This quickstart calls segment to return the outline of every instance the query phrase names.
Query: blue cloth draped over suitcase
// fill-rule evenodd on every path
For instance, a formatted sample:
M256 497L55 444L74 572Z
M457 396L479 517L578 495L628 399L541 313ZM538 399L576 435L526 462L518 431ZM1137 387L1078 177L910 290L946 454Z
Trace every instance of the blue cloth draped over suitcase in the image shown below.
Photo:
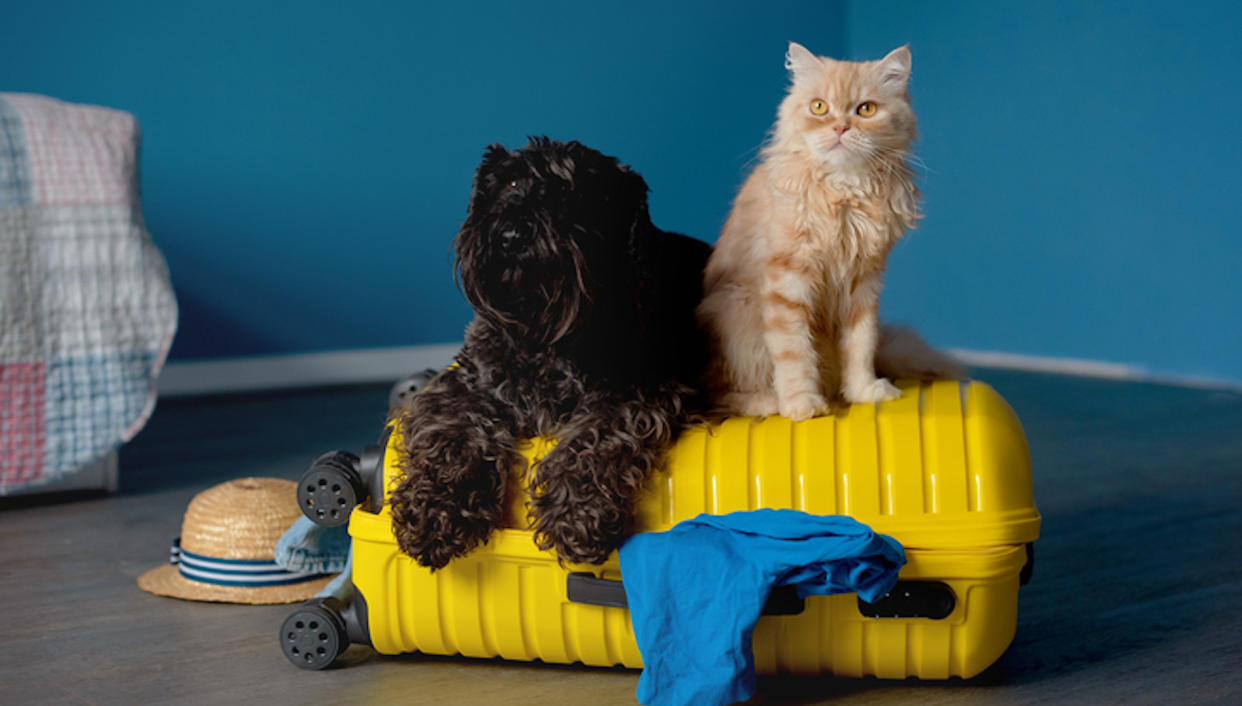
M763 509L717 516L705 514L682 522L666 532L640 533L626 540L620 551L621 572L635 635L645 665L637 689L637 701L648 706L717 705L750 699L755 690L755 678L751 640L753 630L773 586L794 585L799 596L853 593L872 603L893 589L899 569L907 560L899 543L846 516L815 516L795 510Z

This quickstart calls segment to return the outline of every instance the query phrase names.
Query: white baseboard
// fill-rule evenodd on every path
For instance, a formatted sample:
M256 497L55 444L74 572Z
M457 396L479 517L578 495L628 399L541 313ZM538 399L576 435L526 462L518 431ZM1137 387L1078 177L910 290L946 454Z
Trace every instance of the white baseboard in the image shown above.
M1000 352L959 349L947 349L949 353L964 365L973 367L1009 369L1121 380L1130 380L1141 379L1147 376L1146 370L1137 366L1117 363L1071 358L1046 357Z
M333 385L394 382L421 369L446 367L460 348L461 343L449 343L390 348L365 349L196 361L175 361L167 363L159 377L159 395L165 397L256 391Z
M1080 359L1037 356L1000 352L959 349L948 349L949 353L963 364L970 367L1006 369L1125 381L1154 383L1180 387L1242 391L1242 382L1204 376L1160 373L1138 365Z
M197 361L174 361L166 365L159 379L160 395L166 397L350 384L394 382L412 373L428 368L438 369L447 365L461 347L458 342L375 349L366 349ZM1189 387L1242 390L1242 383L1203 377L1158 374L1134 365L1069 358L1045 357L999 352L950 349L950 353L967 366L1018 370L1119 380L1150 382Z

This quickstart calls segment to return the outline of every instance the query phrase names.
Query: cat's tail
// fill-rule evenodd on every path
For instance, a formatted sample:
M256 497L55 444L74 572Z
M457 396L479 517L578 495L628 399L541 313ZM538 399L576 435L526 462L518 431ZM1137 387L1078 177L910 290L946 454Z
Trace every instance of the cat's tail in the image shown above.
M958 362L950 356L934 349L911 329L903 326L884 325L880 327L879 339L875 359L876 374L891 380L900 379L926 380L937 379L964 380L967 374Z

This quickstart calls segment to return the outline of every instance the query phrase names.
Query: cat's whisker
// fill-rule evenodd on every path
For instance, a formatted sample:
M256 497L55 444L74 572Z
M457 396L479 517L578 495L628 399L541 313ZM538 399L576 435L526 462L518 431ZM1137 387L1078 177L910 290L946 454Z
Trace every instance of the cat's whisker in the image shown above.
M750 170L761 161L764 145L760 144L745 151L737 156L746 158L742 165L744 170Z
M876 151L864 153L864 159L869 166L874 169L882 170L885 177L897 175L899 170L904 166L904 162L898 159L887 158L882 152Z
M920 156L907 150L880 145L872 145L875 150L905 161L911 164L926 173L933 174L938 173L930 168Z

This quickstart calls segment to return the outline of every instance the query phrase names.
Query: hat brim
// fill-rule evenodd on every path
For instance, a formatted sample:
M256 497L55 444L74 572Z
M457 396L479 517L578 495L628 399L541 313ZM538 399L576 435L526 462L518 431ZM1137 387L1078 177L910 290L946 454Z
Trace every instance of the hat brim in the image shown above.
M333 576L328 576L288 585L265 587L246 587L215 585L188 579L181 575L176 566L169 564L148 571L138 577L137 583L142 590L158 595L188 600L258 605L294 603L306 600L316 595L332 580Z

